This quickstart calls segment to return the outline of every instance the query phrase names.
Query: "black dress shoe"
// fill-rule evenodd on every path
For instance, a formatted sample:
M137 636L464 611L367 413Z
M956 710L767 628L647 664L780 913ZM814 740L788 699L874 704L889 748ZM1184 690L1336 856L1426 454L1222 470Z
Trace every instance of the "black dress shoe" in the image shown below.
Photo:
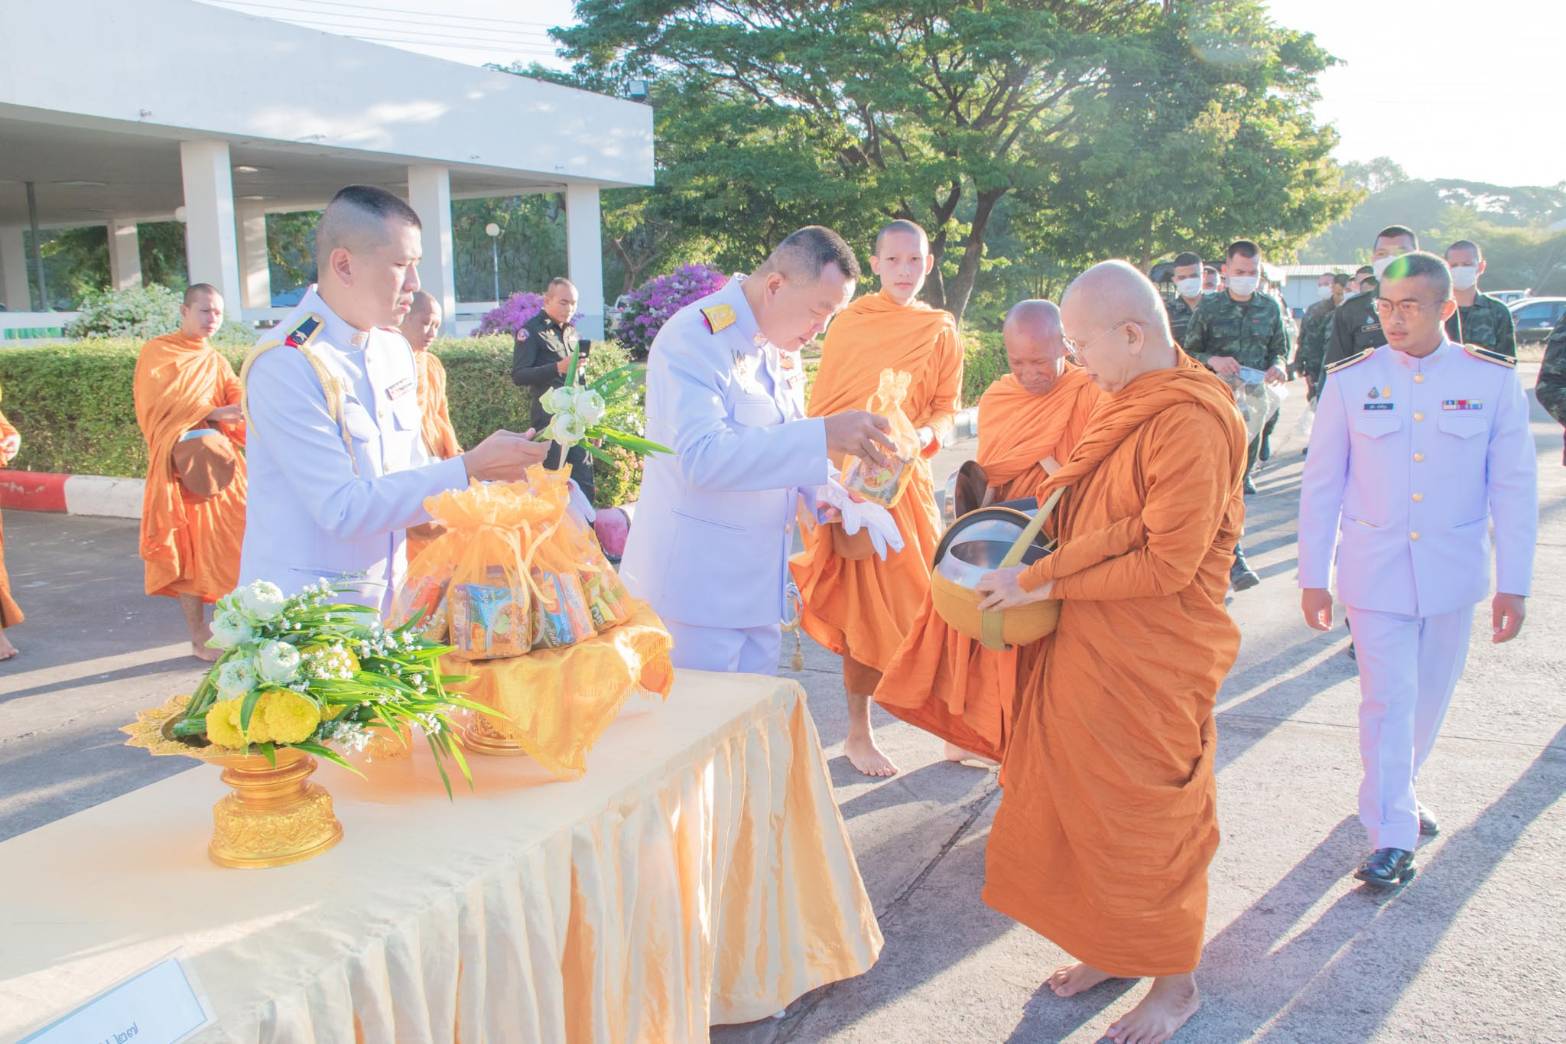
M1355 873L1356 878L1377 888L1388 889L1400 888L1413 879L1417 872L1414 862L1414 852L1395 848L1379 848L1371 854Z
M1419 832L1420 837L1434 837L1439 835L1440 829L1437 821L1433 815L1422 806L1418 806Z
M1231 588L1237 592L1247 590L1260 584L1261 580L1258 574L1250 569L1243 554L1237 552L1231 570Z
M1258 454L1258 460L1262 462L1268 462L1272 454L1271 439L1271 425L1264 432L1260 442Z
M1253 495L1258 494L1258 489L1248 473L1244 478L1243 483L1243 493L1246 495Z

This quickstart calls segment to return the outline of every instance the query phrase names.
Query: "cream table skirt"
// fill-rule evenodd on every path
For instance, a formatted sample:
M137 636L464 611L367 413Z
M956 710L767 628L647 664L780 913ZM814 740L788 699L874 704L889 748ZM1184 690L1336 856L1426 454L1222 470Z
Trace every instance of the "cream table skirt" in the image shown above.
M217 1017L198 1040L309 1042L605 1042L706 1040L709 1025L763 1019L815 987L861 974L875 962L883 941L831 792L819 740L798 684L770 678L681 671L666 705L633 700L591 753L584 778L558 783L527 759L473 757L476 788L447 800L427 752L369 766L367 782L326 763L314 777L332 793L346 836L335 849L304 863L259 872L218 868L206 858L211 805L225 792L214 767L198 767L0 844L0 1040L26 1033L178 948Z

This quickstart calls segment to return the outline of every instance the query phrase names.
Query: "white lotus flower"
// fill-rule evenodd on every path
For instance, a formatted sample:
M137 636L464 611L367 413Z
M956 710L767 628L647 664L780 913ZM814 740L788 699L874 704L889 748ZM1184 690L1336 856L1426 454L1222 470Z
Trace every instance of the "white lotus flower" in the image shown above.
M574 413L581 418L585 425L591 426L601 420L606 410L606 405L601 395L590 389L583 389L576 398Z
M587 424L580 416L574 413L563 413L556 415L551 426L554 432L554 440L564 444L573 444L580 441L585 437Z
M230 699L241 697L251 691L258 684L256 673L248 659L236 659L225 663L219 668L215 683L223 698Z
M239 590L238 601L241 608L253 619L257 621L271 620L281 612L286 600L280 587L268 581L258 580Z
M242 613L234 609L222 609L215 614L211 626L211 636L207 643L211 647L221 649L229 649L251 640L254 632L250 622Z
M568 409L574 398L572 390L564 387L550 388L541 396L540 403L547 412L557 415L563 411Z
M269 683L277 685L286 685L294 681L298 676L301 664L301 657L297 648L289 643L276 641L263 644L257 652L256 661L262 679Z

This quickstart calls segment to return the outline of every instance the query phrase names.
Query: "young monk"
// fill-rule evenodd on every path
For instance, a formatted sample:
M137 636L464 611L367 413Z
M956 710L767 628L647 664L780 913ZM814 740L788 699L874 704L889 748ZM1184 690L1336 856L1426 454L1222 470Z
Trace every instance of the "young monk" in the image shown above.
M981 609L998 609L1052 597L1062 604L1057 630L1041 644L1040 662L1020 691L1017 718L1004 766L1004 790L988 844L985 901L1045 935L1078 960L1048 977L1056 995L1069 998L1112 977L1154 977L1151 991L1106 1033L1122 1044L1166 1041L1198 1008L1194 971L1200 959L1207 903L1207 869L1218 843L1214 765L1216 693L1238 652L1240 634L1223 607L1234 544L1243 522L1242 476L1246 465L1246 433L1226 384L1175 347L1158 294L1148 279L1122 261L1094 265L1068 288L1062 303L1062 326L1083 367L1105 393L1070 460L1037 491L1068 490L1055 517L1059 549L1030 566L992 572L980 580Z
M842 657L850 723L844 750L856 770L873 777L894 775L898 768L877 747L870 724L870 699L928 592L930 563L939 538L939 521L927 459L952 433L961 387L962 353L953 316L916 300L934 261L924 230L910 221L893 221L880 230L870 264L882 283L880 292L855 300L829 326L807 412L812 418L866 407L884 369L910 373L912 380L903 408L918 432L922 457L913 463L913 477L892 512L905 543L902 550L880 558L847 559L835 552L831 525L817 526L803 534L804 551L790 563L802 599L801 627L817 641Z
M979 439L977 459L989 482L988 502L1031 499L1042 481L1068 459L1101 393L1085 371L1068 363L1057 307L1049 301L1027 300L1013 307L1005 320L1003 335L1010 370L985 392L979 403ZM876 702L896 716L945 739L948 760L1001 760L1010 731L1015 690L1034 660L1034 649L993 652L948 626L935 610L927 592L917 616L874 693Z
M4 562L4 544L3 523L0 523L0 661L12 659L19 653L4 631L23 622L25 616L11 595L8 575ZM20 434L0 412L0 467L7 466L20 450Z
M398 328L412 348L418 376L417 396L421 414L423 448L430 461L450 459L461 455L462 451L450 418L446 389L447 381L445 369L438 356L428 349L440 330L442 312L439 302L427 292L419 291L414 294L411 309ZM411 563L438 532L431 522L407 531L406 559Z
M209 284L194 284L184 293L180 331L155 338L143 346L135 370L133 389L137 421L147 443L149 460L141 523L140 553L145 562L145 591L150 595L175 597L183 610L195 657L209 661L217 659L220 651L206 647L211 631L204 607L237 587L247 493L245 461L237 449L245 444L240 384L229 361L209 345L208 339L221 326L225 304L220 294ZM233 479L212 496L199 496L186 489L177 476L172 454L187 432L213 428L236 447Z

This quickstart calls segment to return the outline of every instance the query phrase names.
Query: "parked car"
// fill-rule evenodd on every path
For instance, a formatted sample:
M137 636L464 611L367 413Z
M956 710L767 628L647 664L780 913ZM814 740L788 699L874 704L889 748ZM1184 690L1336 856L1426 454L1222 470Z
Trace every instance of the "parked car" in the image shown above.
M1527 290L1506 290L1492 291L1486 290L1485 293L1509 305L1517 301L1527 298L1531 292Z
M1544 343L1561 317L1566 311L1566 297L1543 297L1539 298L1525 298L1510 305L1516 332L1516 339L1519 345Z

